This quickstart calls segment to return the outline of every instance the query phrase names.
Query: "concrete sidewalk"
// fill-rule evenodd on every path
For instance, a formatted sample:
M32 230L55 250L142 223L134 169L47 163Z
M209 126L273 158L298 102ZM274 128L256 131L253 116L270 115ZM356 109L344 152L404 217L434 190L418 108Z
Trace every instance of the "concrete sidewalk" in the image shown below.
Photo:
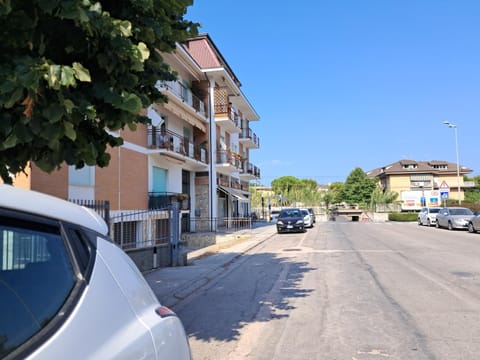
M187 259L189 266L161 268L145 273L144 276L156 295L162 305L172 307L212 280L226 270L227 265L246 252L258 245L272 236L277 232L274 223L259 223L251 230L247 230L239 231L235 239L224 243L218 244L188 252Z

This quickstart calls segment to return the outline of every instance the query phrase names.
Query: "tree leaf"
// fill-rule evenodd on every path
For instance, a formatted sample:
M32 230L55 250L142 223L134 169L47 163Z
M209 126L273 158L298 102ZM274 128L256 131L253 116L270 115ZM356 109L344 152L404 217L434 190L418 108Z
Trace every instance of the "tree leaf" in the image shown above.
M65 121L64 124L65 130L65 134L70 140L75 141L76 139L76 132L72 123Z
M140 53L142 58L142 62L148 59L150 55L150 52L146 44L142 42L140 42L137 46L138 49Z
M75 76L79 81L84 82L91 82L91 78L89 70L84 67L81 63L75 62L73 64L73 69L75 73Z

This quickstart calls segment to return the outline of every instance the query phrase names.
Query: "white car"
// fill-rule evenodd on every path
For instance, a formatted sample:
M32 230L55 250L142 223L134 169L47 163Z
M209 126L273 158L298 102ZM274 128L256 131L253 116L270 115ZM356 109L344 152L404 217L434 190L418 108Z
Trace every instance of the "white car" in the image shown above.
M301 212L304 217L304 223L306 228L312 228L313 226L313 218L311 215L309 210L305 208L300 209Z
M161 306L148 284L129 256L109 240L107 225L100 216L91 210L54 197L5 185L0 185L0 359L53 359L57 358L80 359L191 359L190 347L181 321L170 309Z
M422 208L418 216L418 225L435 226L437 221L437 216L438 212L442 209L439 207L426 207Z

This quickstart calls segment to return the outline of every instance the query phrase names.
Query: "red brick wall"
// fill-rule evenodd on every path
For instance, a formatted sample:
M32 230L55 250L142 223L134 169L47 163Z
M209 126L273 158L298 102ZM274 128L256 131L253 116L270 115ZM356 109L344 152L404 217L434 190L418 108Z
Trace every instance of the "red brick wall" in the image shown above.
M123 148L113 148L110 152L111 156L110 165L106 168L96 168L96 187L95 198L101 200L110 200L111 210L126 210L147 209L148 205L148 163L146 155ZM119 158L121 163L119 168Z

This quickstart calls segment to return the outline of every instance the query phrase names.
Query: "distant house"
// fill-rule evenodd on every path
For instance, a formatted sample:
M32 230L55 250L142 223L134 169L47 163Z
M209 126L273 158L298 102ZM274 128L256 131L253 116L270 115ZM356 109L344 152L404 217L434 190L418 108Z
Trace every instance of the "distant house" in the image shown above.
M464 188L471 185L463 182L463 176L473 172L473 170L460 165L459 169L459 180L457 176L457 164L441 160L423 161L408 160L404 159L388 165L377 168L368 172L367 175L379 179L381 185L384 190L399 193L403 210L417 210L424 206L441 206L442 202L446 197L453 200L464 200ZM460 192L457 191L460 184Z

